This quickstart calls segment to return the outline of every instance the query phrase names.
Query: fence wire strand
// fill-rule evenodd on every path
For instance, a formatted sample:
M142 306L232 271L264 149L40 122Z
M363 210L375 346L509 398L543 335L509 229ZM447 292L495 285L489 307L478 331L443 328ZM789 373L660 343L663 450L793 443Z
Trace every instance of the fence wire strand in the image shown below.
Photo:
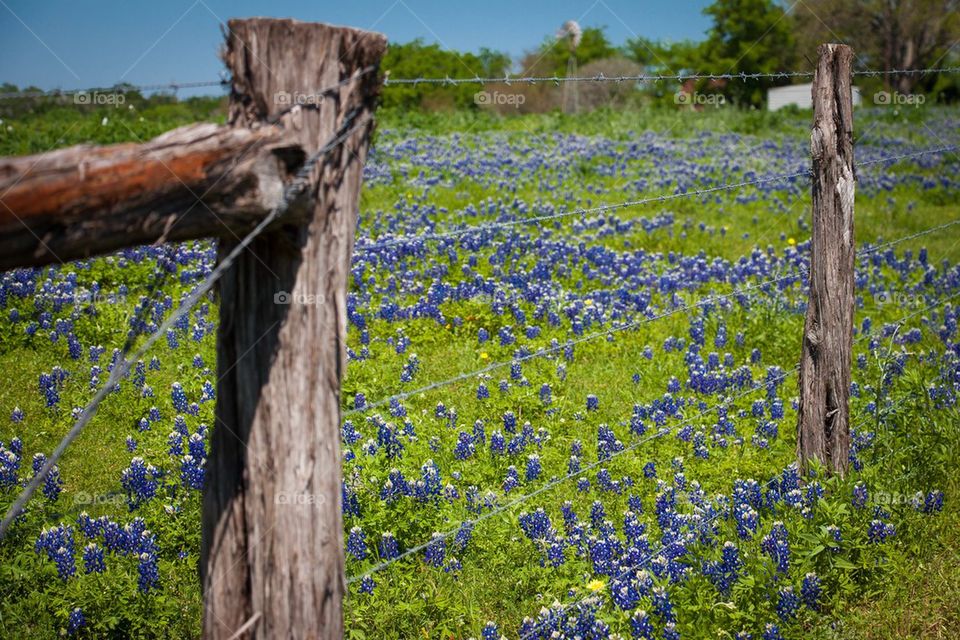
M716 81L753 81L763 79L787 80L797 78L814 78L814 70L794 70L778 72L745 72L714 74L693 73L617 75L607 76L601 73L593 76L552 76L506 75L502 77L484 77L476 76L469 78L434 77L390 78L389 73L385 74L384 86L435 85L454 86L458 85L519 84L535 85L551 83L557 85L565 83L607 82L622 83L626 82L645 83L672 81L682 82L707 80ZM95 87L83 89L57 89L40 91L0 92L0 100L57 97L99 92L125 93L136 92L177 91L182 89L205 88L219 86L225 88L230 86L230 79L178 83L131 85L120 85L112 87ZM867 77L901 76L939 74L951 74L960 72L960 67L933 67L935 68L880 70L854 70L851 75Z

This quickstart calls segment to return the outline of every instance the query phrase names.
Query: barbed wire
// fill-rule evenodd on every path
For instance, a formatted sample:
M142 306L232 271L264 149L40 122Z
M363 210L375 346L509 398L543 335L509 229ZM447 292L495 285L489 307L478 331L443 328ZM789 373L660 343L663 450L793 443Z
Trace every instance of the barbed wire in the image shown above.
M317 152L310 156L284 191L281 201L270 213L224 256L203 282L199 284L141 345L130 359L125 353L115 365L107 381L83 410L74 425L57 446L40 471L34 475L9 509L0 525L0 540L4 537L8 529L40 485L56 465L69 446L79 435L95 414L99 406L117 383L128 373L133 362L141 358L157 340L209 292L218 280L255 238L283 214L304 191L319 160L345 140L350 135L369 121L372 116L367 116L351 126L356 116L355 110L346 116L339 132L320 148Z
M432 77L394 78L387 76L384 82L385 86L430 84L451 86L467 84L529 84L550 83L554 84L592 82L635 82L639 83L675 80L679 82L706 80L734 80L747 81L763 79L813 78L815 71L798 70L777 72L746 72L715 74L702 74L696 73L615 75L607 76L602 73L591 76L521 76L485 77L475 76L471 78ZM940 68L880 70L867 70L853 71L851 75L860 76L910 75L960 72L960 67L942 67Z
M449 231L411 236L355 247L355 253L371 252L411 243L417 241L432 241L459 237L467 234L494 231L521 225L537 224L569 217L599 214L652 203L659 203L721 192L811 176L813 172L809 170L763 177L757 179L725 184L703 189L696 189L617 203L536 216L507 221L473 225ZM856 163L855 167L861 167L894 162L926 155L960 150L960 145L953 145L934 148L875 159Z
M530 85L552 83L557 85L565 83L608 82L620 83L627 82L641 83L670 81L674 80L678 82L708 80L717 81L775 79L812 78L815 72L810 69L778 72L745 72L714 74L703 74L697 73L614 75L608 76L601 73L591 76L554 76L505 75L501 77L485 77L475 76L471 78L431 77L391 78L388 71L384 76L384 87L427 84L452 86L471 84L485 85L490 84L526 84ZM176 91L183 89L202 88L218 86L226 88L230 86L230 78L219 80L139 85L121 84L110 87L96 87L77 89L57 89L37 91L0 92L0 100L54 97L100 92L126 93L137 92ZM852 76L872 77L906 75L921 75L960 72L960 67L941 67L937 68L880 70L852 70Z

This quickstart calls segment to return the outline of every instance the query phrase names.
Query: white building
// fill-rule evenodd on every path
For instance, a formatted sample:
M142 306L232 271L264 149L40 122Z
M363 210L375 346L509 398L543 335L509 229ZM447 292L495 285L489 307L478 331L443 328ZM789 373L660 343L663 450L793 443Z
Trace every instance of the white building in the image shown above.
M812 109L812 83L801 84L778 87L769 89L767 93L767 110L774 111L789 105L794 105L802 109ZM853 87L853 106L861 106L861 95L858 87Z

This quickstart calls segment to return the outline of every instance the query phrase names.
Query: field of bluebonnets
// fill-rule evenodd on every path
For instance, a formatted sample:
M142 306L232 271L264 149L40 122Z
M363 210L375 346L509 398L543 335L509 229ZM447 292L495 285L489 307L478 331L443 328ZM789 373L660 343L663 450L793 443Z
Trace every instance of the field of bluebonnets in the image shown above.
M902 112L877 108L857 111L857 291L851 471L846 479L800 475L795 464L796 385L809 244L810 182L804 175L609 210L597 207L801 172L809 168L809 114L631 112L507 118L446 115L409 119L385 113L368 163L349 296L349 364L343 390L343 505L349 591L344 610L351 638L808 638L947 637L960 633L957 504L960 263L959 157L950 151L882 163L881 159L958 143L957 111L929 107ZM197 637L200 627L199 512L216 386L217 299L212 296L175 327L118 387L0 546L0 637ZM108 374L129 332L146 335L214 266L215 250L210 241L125 250L109 257L0 275L0 507L6 509ZM198 116L184 106L150 112L68 113L2 123L3 153L26 153L83 141L138 140ZM151 281L169 273L161 292L147 299ZM479 370L442 387L425 386Z

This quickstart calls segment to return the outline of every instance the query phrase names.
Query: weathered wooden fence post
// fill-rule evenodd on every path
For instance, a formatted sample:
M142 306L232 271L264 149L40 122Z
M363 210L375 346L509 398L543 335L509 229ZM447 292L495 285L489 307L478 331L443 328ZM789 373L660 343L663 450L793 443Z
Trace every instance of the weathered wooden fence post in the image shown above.
M315 207L305 222L295 221L260 235L222 279L218 347L218 396L204 501L201 570L205 597L204 636L227 639L241 630L244 638L341 638L344 633L341 606L345 588L342 526L339 433L340 379L345 366L346 282L357 219L363 165L373 127L371 118L380 88L378 74L368 72L379 63L387 42L381 34L290 20L256 18L228 22L225 61L232 74L229 122L233 127L254 127L278 117L283 128L295 131L308 156L352 122L358 126L314 168ZM328 95L311 97L316 91L353 78ZM221 240L221 255L233 246L233 240Z
M847 469L850 438L849 412L854 306L854 214L855 172L854 168L851 70L853 51L849 46L825 43L818 48L819 58L812 89L814 121L811 137L812 169L812 230L809 280L810 290L803 337L799 379L800 395L798 429L798 455L802 466L807 467L810 461L819 460L832 473L843 475Z

